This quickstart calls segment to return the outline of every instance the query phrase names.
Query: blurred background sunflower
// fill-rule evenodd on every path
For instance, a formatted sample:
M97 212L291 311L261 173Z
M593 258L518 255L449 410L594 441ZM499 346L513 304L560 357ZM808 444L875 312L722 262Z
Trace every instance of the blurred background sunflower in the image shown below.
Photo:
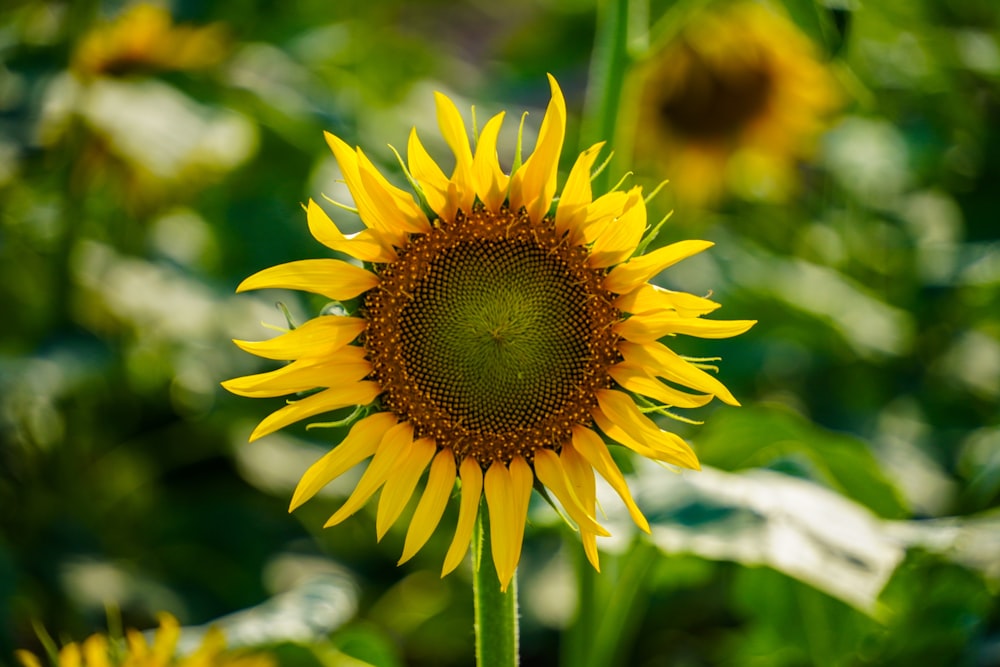
M832 111L840 105L841 93L830 64L821 60L816 46L774 6L746 2L729 5L711 5L692 13L681 26L677 26L647 58L638 73L637 114L632 141L639 166L669 178L679 205L705 206L729 192L749 200L783 201L798 188L799 170L812 153Z
M433 90L488 119L501 109L527 109L525 148L532 147L550 93L544 73L556 76L566 96L567 126L560 189L579 151L604 138L617 153L601 178L633 169L645 193L671 180L648 205L651 223L675 210L648 251L689 237L713 241L715 248L670 269L656 283L725 303L727 317L760 320L748 334L728 340L670 340L688 357L722 356L723 380L744 407L708 406L686 413L705 425L671 423L699 455L703 470L674 475L615 454L652 531L641 537L609 488L596 488L612 540L601 541L601 574L591 578L578 542L547 503L531 502L520 566L522 665L988 665L1000 663L1000 241L995 184L1000 174L1000 6L980 0L888 0L879 3L670 1L513 0L500 11L487 2L199 3L17 0L0 5L0 302L8 315L0 337L0 663L13 663L16 648L44 654L34 626L46 627L61 645L107 629L108 606L121 610L124 627L155 628L162 609L179 618L182 645L214 622L225 630L228 646L266 648L281 665L467 665L473 653L468 565L439 578L451 535L441 530L403 567L396 566L412 510L376 544L374 503L329 532L319 528L354 489L361 470L350 471L291 516L286 510L297 480L346 430L293 427L246 444L263 408L222 391L218 381L270 369L229 342L259 338L260 323L280 327L315 316L327 301L295 292L235 296L234 286L259 268L322 254L302 223L301 205L320 193L349 202L342 175L322 140L324 130L360 146L395 186L407 185L393 152L416 126L431 157L449 171L451 153L436 131ZM626 49L610 70L623 83L616 137L591 137L592 54L609 41ZM664 112L683 127L729 129L689 167L679 128L664 124ZM673 48L657 107L645 105L642 85ZM744 105L700 112L706 96L734 90ZM345 234L363 228L353 214L330 208ZM512 155L517 122L499 136L500 156ZM768 83L766 97L736 82L745 74ZM643 109L656 109L657 131L638 122ZM454 503L441 522L456 524Z

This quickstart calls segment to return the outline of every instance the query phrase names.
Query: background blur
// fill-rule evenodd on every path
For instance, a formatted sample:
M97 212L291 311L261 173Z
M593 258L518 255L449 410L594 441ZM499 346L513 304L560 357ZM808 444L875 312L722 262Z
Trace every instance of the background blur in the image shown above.
M295 427L248 446L250 428L281 403L227 396L218 381L268 368L229 342L270 336L261 323L284 324L274 293L232 294L238 281L261 268L326 252L309 237L300 202L346 196L321 131L363 146L382 169L404 182L387 142L403 149L411 125L448 165L433 115L433 90L442 90L483 119L499 109L530 110L526 132L534 133L548 99L547 71L559 79L571 110L564 169L580 141L602 138L587 91L594 40L615 10L587 0L418 2L400 0L175 2L171 5L8 0L0 6L0 542L0 664L18 647L38 649L37 625L59 638L80 640L120 614L126 626L151 628L160 609L177 615L191 641L206 623L220 622L234 644L274 649L284 665L469 665L474 652L468 567L443 580L437 577L451 531L444 527L413 561L397 569L405 521L376 544L373 513L365 510L332 531L319 528L353 484L339 481L292 516L286 510L297 477L341 434ZM656 244L691 238L712 239L717 247L667 272L661 284L717 298L722 318L761 320L748 334L726 341L677 340L681 354L722 357L719 374L744 407L713 405L688 414L706 425L669 424L691 440L707 468L681 475L652 466L632 469L638 502L655 525L652 537L637 537L614 499L603 504L612 530L596 579L580 567L582 549L549 508L534 505L520 573L524 665L1000 665L1000 5L990 0L787 1L773 4L654 0L632 4L628 73L618 117L611 182L633 166L640 184L671 180L651 204L651 222L676 209ZM290 292L280 299L300 322L325 304ZM580 598L600 611L598 625L585 631L573 621ZM343 228L359 223L331 206Z

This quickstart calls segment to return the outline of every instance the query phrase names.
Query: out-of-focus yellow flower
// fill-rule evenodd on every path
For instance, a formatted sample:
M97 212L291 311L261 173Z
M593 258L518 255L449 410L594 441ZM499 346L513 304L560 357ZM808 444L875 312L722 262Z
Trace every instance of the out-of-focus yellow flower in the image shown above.
M786 19L760 4L736 4L720 12L700 14L651 57L641 71L641 89L635 143L636 158L641 162L658 163L680 199L691 204L708 204L727 190L748 199L781 200L796 189L796 163L810 154L815 138L825 125L825 117L840 104L840 95L830 69L818 60L813 43Z
M60 649L55 667L275 667L274 661L267 654L226 651L224 634L217 628L212 628L206 633L200 646L192 653L182 656L177 655L177 646L181 631L178 622L172 615L163 612L151 646L141 632L129 628L122 646L102 634L94 634L81 643L68 643ZM17 651L16 655L24 667L42 667L41 661L33 654L27 651Z
M416 554L437 527L457 481L461 481L460 515L442 573L453 571L467 552L482 497L489 514L493 557L502 589L510 584L520 557L531 489L545 487L578 526L587 558L598 567L596 537L610 534L596 520L595 470L618 492L639 527L649 529L600 433L643 456L689 468L699 468L695 453L681 437L656 425L647 412L703 406L714 398L739 404L718 379L658 341L677 334L722 339L747 331L754 321L705 319L719 304L691 294L662 289L647 282L661 271L713 245L706 241L683 240L645 254L646 208L640 187L595 195L590 185L600 143L580 153L557 199L557 173L565 135L566 107L560 87L550 78L552 94L533 153L507 174L498 162L497 145L503 111L483 125L474 148L459 110L446 96L437 95L438 124L457 161L450 178L427 153L414 130L409 137L408 170L427 209L410 194L391 185L364 153L331 134L326 134L366 229L349 237L311 200L306 211L309 229L318 241L367 265L329 258L300 260L264 269L243 281L237 291L267 288L299 289L339 300L359 299L360 307L353 316L321 315L269 341L236 343L259 357L293 362L273 371L223 382L231 392L250 397L272 397L321 390L289 403L262 421L251 435L253 440L315 415L357 405L369 414L356 421L345 439L304 473L291 501L293 510L357 463L372 459L351 496L325 525L339 525L381 490L375 526L380 539L401 516L426 471L426 485L410 521L401 563Z
M73 56L72 69L79 74L86 76L119 76L152 71L192 70L210 67L221 61L228 51L228 39L223 25L219 23L198 27L174 24L170 13L160 5L138 4L132 6L112 21L96 27L83 37Z

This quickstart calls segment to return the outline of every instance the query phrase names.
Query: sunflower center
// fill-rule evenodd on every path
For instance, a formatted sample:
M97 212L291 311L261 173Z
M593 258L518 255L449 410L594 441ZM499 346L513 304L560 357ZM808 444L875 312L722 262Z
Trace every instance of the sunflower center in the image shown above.
M761 61L729 62L724 65L726 69L707 61L692 48L684 46L682 54L689 67L683 73L683 80L660 102L659 111L664 120L679 133L695 139L715 139L726 138L743 128L766 109L772 90L772 75L766 63Z
M573 283L565 262L533 244L504 240L481 240L458 244L440 253L427 267L426 275L413 292L411 302L401 311L400 326L405 363L420 391L468 428L495 433L534 425L560 409L568 393L579 382L586 367L588 328L585 290Z
M606 368L617 361L616 338L609 325L620 316L600 284L604 273L588 268L585 249L570 246L555 231L550 219L537 226L521 215L503 209L497 213L479 210L413 239L396 262L380 267L381 287L368 293L364 302L369 321L366 346L388 407L413 424L418 434L433 437L439 446L452 448L459 456L473 455L485 468L496 459L508 462L515 453L530 458L537 447L556 447L567 439L574 423L589 423L595 391L610 384Z

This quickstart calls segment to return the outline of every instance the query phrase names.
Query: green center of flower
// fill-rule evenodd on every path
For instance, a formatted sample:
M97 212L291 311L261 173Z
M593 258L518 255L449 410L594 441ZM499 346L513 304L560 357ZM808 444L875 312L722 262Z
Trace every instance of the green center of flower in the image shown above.
M585 304L587 296L581 286L573 284L564 261L529 243L494 240L461 243L443 252L430 263L400 319L403 353L410 374L421 391L467 428L498 433L532 425L556 412L582 377L586 366L589 324Z
M412 424L418 437L432 437L439 447L452 449L460 459L471 455L486 469L494 461L509 462L515 454L530 460L539 447L556 448L569 439L573 425L590 423L597 390L612 385L606 369L620 360L613 325L620 317L611 294L603 289L604 271L589 268L586 248L570 245L547 218L537 225L521 212L478 210L470 214L460 212L455 221L439 221L430 233L413 236L394 262L376 267L381 285L365 294L364 308L368 323L364 344L373 368L373 378L382 386L384 406Z

